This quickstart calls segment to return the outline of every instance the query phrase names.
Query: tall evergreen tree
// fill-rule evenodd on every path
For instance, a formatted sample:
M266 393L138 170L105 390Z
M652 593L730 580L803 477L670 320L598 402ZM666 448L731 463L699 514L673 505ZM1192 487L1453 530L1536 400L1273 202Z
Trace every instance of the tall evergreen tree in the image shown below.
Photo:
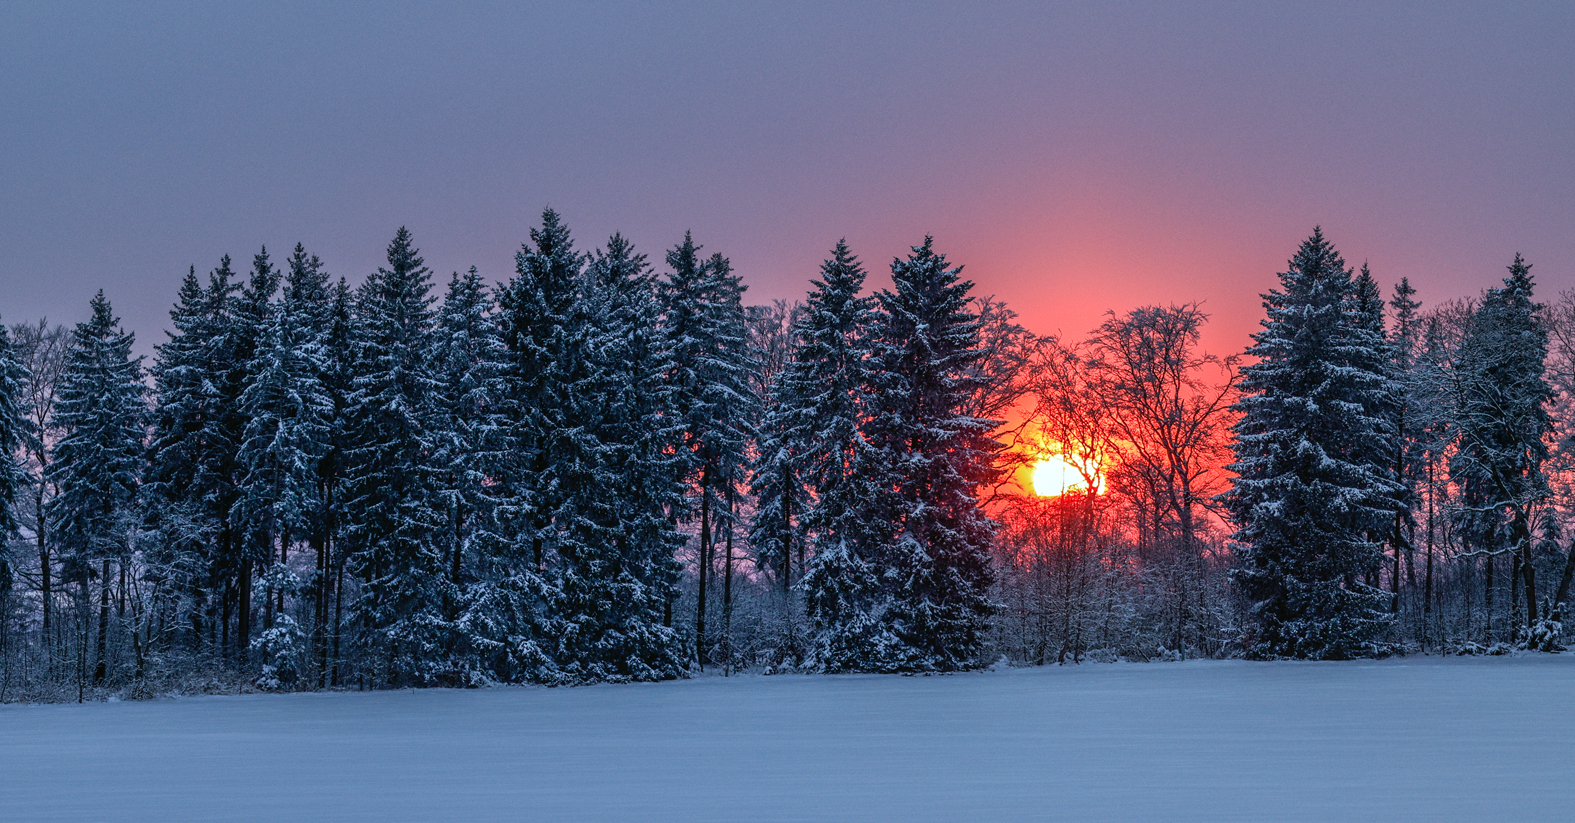
M586 378L579 383L577 416L591 440L594 468L574 505L583 537L568 554L560 551L562 570L555 587L567 629L556 643L565 674L575 680L654 680L682 674L684 653L668 616L680 571L674 554L684 540L667 516L670 507L682 501L671 452L673 422L665 416L670 389L664 382L670 365L660 337L660 306L648 264L622 236L614 235L591 259L582 279L579 317L589 326L585 341Z
M1415 588L1415 546L1418 470L1426 448L1418 425L1421 415L1417 412L1422 393L1417 368L1422 346L1422 330L1417 313L1421 305L1415 298L1416 289L1410 285L1406 277L1396 285L1389 305L1393 311L1393 327L1389 337L1391 358L1390 369L1395 382L1394 419L1396 445L1392 466L1393 478L1401 486L1400 507L1396 514L1390 539L1393 555L1390 572L1394 611L1400 611L1402 588L1401 560L1403 555L1406 564L1406 580L1411 589Z
M1462 489L1461 526L1477 538L1479 547L1490 555L1510 554L1517 572L1511 586L1523 586L1527 630L1536 628L1539 618L1532 550L1533 510L1550 495L1542 465L1548 454L1545 438L1553 428L1547 408L1554 395L1543 374L1549 338L1537 316L1540 306L1532 301L1533 283L1529 266L1517 253L1501 288L1490 289L1474 316L1454 362L1458 389L1455 413L1459 442L1449 465L1450 476Z
M106 644L109 627L111 562L127 558L134 521L134 505L143 471L145 406L140 360L131 355L134 336L123 330L102 290L91 300L92 318L75 326L70 353L62 375L55 418L62 434L46 479L61 491L50 503L49 515L59 542L71 552L67 560L79 582L79 596L85 601L90 562L99 561L100 598L94 682L104 682L107 672Z
M401 227L387 249L387 265L371 276L358 296L358 364L347 414L352 445L345 456L349 464L343 509L347 516L347 537L354 547L354 563L362 581L356 606L362 651L375 678L390 685L430 682L446 642L442 626L443 558L433 539L444 523L436 486L433 394L438 384L430 360L433 319L430 275L407 229Z
M0 544L5 547L0 549L0 603L11 588L14 577L9 564L9 539L17 532L18 522L14 508L24 487L30 483L21 461L23 444L32 435L22 408L24 386L28 379L28 372L19 359L7 328L0 323Z
M247 407L242 398L252 378L258 352L265 344L275 313L274 299L282 277L264 246L253 259L253 269L233 305L229 330L229 370L223 381L223 417L230 442L236 443L233 468L227 483L234 491L226 517L228 534L232 537L227 562L234 567L237 647L244 663L252 641L253 583L260 572L266 570L273 553L266 534L252 527L247 518L246 495L247 464L241 453L250 423Z
M243 364L237 364L237 339L234 311L240 287L227 254L210 274L205 288L192 269L183 281L171 318L170 340L158 346L153 370L155 398L150 464L145 488L150 525L158 536L159 566L185 572L171 582L189 592L192 643L200 648L205 633L216 628L221 653L230 654L231 614L235 607L238 543L229 515L238 495L240 467L237 457L242 433L237 377L244 374ZM212 623L204 623L215 605L221 610ZM221 597L218 605L209 600L214 593Z
M801 575L806 558L806 530L813 501L811 488L825 492L838 484L851 464L857 440L859 405L865 387L865 343L870 317L870 298L858 298L866 273L843 239L832 249L832 257L821 264L821 279L810 281L813 287L803 312L793 328L791 353L770 392L771 404L762 417L752 483L758 506L750 537L760 555L779 576L784 589L792 583L791 567L796 552ZM835 499L819 509L821 519L841 520Z
M1247 354L1257 362L1243 369L1233 469L1238 476L1224 498L1238 529L1234 537L1241 545L1235 578L1251 604L1251 623L1242 641L1253 656L1340 659L1370 655L1388 622L1386 595L1363 582L1383 561L1381 542L1396 511L1399 488L1390 475L1386 459L1395 452L1393 420L1394 387L1386 372L1380 299L1357 280L1319 229L1302 245L1281 277L1281 288L1264 295L1267 318Z
M466 555L478 548L469 544L490 515L487 490L489 471L501 457L499 405L504 395L499 375L503 351L492 314L493 301L475 266L464 274L454 273L437 318L433 360L437 367L438 390L435 396L439 448L435 459L440 468L440 487L446 510L445 566L452 584L459 585L465 577Z
M318 269L298 245L292 263L290 283L281 302L269 311L268 329L252 356L240 401L246 421L238 458L244 472L235 519L249 537L248 544L262 548L259 556L272 582L265 609L270 629L275 611L283 612L285 580L279 579L287 570L288 547L295 538L311 531L318 508L318 461L327 448L332 402L322 384L324 285ZM269 676L278 678L287 672L273 671ZM296 672L292 668L287 673L292 681Z
M304 346L310 346L311 369L294 375L309 392L301 397L316 411L310 431L316 438L307 476L296 478L301 485L299 527L315 559L312 575L300 593L312 603L312 619L308 636L319 685L328 686L333 674L329 660L330 642L335 633L330 614L338 592L338 572L343 566L336 562L335 493L339 479L341 446L348 389L346 371L352 361L349 290L342 280L334 285L319 258L297 243L288 261L284 302L279 310L289 314Z
M702 666L710 656L710 640L707 635L708 599L715 569L716 539L720 533L724 547L724 623L729 619L733 539L738 488L747 478L748 418L752 396L746 385L749 360L742 295L746 288L720 253L703 260L689 232L684 240L666 254L671 273L661 287L667 343L671 355L674 413L682 426L681 471L692 491L684 508L686 516L698 521L695 658Z
M434 458L444 523L435 542L442 555L446 583L442 614L449 627L449 662L446 677L454 683L468 685L495 676L489 653L502 640L489 630L489 621L469 609L473 603L488 603L485 593L493 581L490 557L508 555L495 524L492 488L496 480L506 477L508 451L502 406L507 394L500 379L504 353L493 313L494 302L475 266L465 274L454 273L436 321L433 358L437 371L435 435L438 446Z
M1380 529L1376 529L1368 535L1381 549L1387 544L1397 559L1403 551L1399 540L1402 536L1393 518L1404 519L1406 512L1404 487L1398 484L1396 456L1403 446L1399 438L1399 418L1403 396L1395 369L1395 350L1386 332L1383 297L1368 265L1364 263L1352 281L1352 290L1346 309L1364 342L1348 349L1352 354L1350 366L1377 375L1386 389L1368 411L1384 418L1394 451L1352 456L1366 459L1375 474L1386 475L1396 482L1394 517ZM1375 588L1381 587L1381 563L1366 570L1367 582ZM1389 599L1391 613L1398 611L1398 594Z
M354 314L352 293L343 277L327 291L329 299L323 324L323 370L320 381L331 407L327 424L328 446L317 463L317 509L310 541L317 554L316 608L318 629L313 638L321 686L339 684L344 600L344 576L349 555L341 539L344 531L343 492L350 468L348 441L354 429L350 418L354 381L360 362L356 352L358 335Z
M761 515L755 524L781 546L784 575L792 558L790 528L797 526L803 533L797 548L805 607L814 631L807 661L815 668L838 671L881 667L864 658L871 646L893 646L889 635L883 643L872 638L882 630L875 615L879 587L865 555L875 550L862 515L862 508L875 494L866 484L869 456L860 428L870 381L867 364L873 299L859 296L866 274L844 240L839 240L815 281L795 331L795 348L782 376L779 405L767 416L768 429L778 440L771 443L780 465L767 464L766 477L780 472L781 480L772 480L787 492L762 489ZM792 519L792 502L799 483L805 487L796 525ZM783 501L782 511L769 510L764 501L773 496ZM805 542L815 547L806 563Z
M560 668L560 663L572 665L573 652L560 647L572 629L560 604L567 575L574 575L575 559L587 552L582 503L594 490L594 442L579 416L589 368L585 358L588 329L579 304L579 287L585 261L556 212L546 209L539 229L530 230L530 239L516 255L516 273L500 294L499 328L506 351L503 370L508 448L513 453L505 470L498 517L511 547L504 556L510 571L495 599L518 624L511 628L513 664L528 679L551 682L575 678Z
M866 435L876 454L873 465L884 475L870 487L882 490L863 508L865 521L892 524L879 564L892 598L886 621L904 646L896 664L901 669L949 671L973 666L982 649L983 635L992 608L987 594L992 579L988 554L995 528L978 504L976 489L995 478L994 457L1000 446L989 436L997 422L974 418L965 411L977 387L976 363L982 355L979 318L968 309L969 282L934 249L931 237L906 258L892 262L893 288L879 293L870 369L873 385Z

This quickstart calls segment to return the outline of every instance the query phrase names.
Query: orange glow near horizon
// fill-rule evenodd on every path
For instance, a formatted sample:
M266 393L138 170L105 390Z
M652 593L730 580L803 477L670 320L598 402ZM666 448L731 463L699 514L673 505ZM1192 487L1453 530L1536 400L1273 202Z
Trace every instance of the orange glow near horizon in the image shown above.
M1059 456L1046 455L1035 462L1032 469L1031 480L1034 493L1041 497L1057 497L1076 492L1080 493L1086 490L1089 479L1076 465ZM1098 492L1102 479L1098 470L1091 471L1095 491Z

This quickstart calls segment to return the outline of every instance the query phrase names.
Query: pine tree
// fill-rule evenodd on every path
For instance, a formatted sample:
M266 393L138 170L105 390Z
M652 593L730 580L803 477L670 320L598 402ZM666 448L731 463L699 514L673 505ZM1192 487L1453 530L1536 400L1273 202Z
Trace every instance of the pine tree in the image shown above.
M503 476L507 453L501 408L506 393L500 379L504 352L492 312L493 300L475 266L463 275L454 272L437 318L432 359L436 365L438 388L434 396L437 482L445 523L435 543L440 547L447 584L442 613L452 639L445 677L455 685L470 685L491 678L482 649L495 642L486 632L474 637L466 605L476 598L475 587L487 585L482 576L488 559L502 548L493 515L493 497L488 491L492 480Z
M92 319L76 326L67 363L62 374L55 420L62 434L46 479L60 490L48 509L59 543L71 553L65 561L78 570L72 576L79 580L79 596L85 605L89 563L100 562L100 602L94 682L103 683L107 675L106 645L108 632L112 561L126 559L135 522L134 506L143 469L145 405L140 360L130 355L135 336L122 330L102 290L91 300Z
M572 608L563 604L564 586L576 588L577 560L588 552L581 503L594 490L594 443L579 419L588 366L585 359L587 327L579 303L579 287L585 261L556 212L546 209L539 229L530 230L530 239L516 255L516 274L500 293L499 329L506 350L503 369L508 446L513 455L505 469L498 515L509 547L504 554L510 573L491 602L509 604L505 611L517 623L510 628L513 663L525 678L543 682L571 681L574 652L561 647L573 630Z
M1547 408L1554 394L1543 376L1549 338L1537 316L1540 306L1532 301L1533 283L1529 266L1517 253L1502 288L1489 289L1455 358L1458 392L1455 413L1459 441L1449 465L1450 478L1461 487L1464 505L1459 524L1489 556L1508 553L1514 562L1512 588L1524 585L1526 636L1541 636L1538 645L1549 646L1546 627L1539 628L1531 533L1534 509L1550 495L1542 465L1548 455L1545 439L1553 427Z
M668 508L682 501L669 448L672 441L671 422L664 417L670 392L665 380L669 365L660 336L660 307L647 263L622 236L614 235L591 259L582 279L579 316L588 329L585 339L586 376L576 391L581 424L593 440L594 470L572 501L583 537L568 554L560 551L562 573L556 578L560 618L572 625L555 644L566 675L576 680L657 680L681 675L683 651L667 617L681 570L673 554L684 540L667 516Z
M1402 445L1398 435L1403 389L1396 380L1394 348L1385 329L1384 304L1379 287L1365 262L1352 281L1352 292L1348 300L1347 311L1362 338L1361 342L1347 349L1352 353L1349 366L1377 375L1385 388L1377 402L1369 406L1369 412L1382 417L1395 451L1352 456L1354 460L1364 458L1374 474L1387 476L1398 484L1396 456ZM1388 544L1397 559L1402 551L1396 519L1403 519L1406 513L1404 488L1397 485L1393 493L1395 497L1394 516L1383 528L1373 531L1367 536L1383 550L1383 544ZM1367 581L1373 588L1381 588L1381 568L1387 563L1381 562L1366 571ZM1398 612L1398 593L1389 598L1391 614Z
M231 527L230 512L238 496L240 468L237 456L244 424L239 408L240 377L244 375L244 364L237 364L237 337L234 311L240 286L234 282L230 259L226 254L203 287L192 269L184 280L171 315L173 328L168 341L158 346L153 371L155 394L150 466L144 492L148 500L149 525L157 535L156 566L184 572L169 584L185 589L192 601L190 612L193 648L200 647L209 628L218 629L220 652L230 654L231 615L236 599L239 537ZM213 624L206 624L213 589L219 589L222 610Z
M689 233L666 255L671 274L661 286L668 349L671 353L674 412L682 426L681 473L692 490L684 508L687 516L698 521L695 659L701 666L712 656L707 635L708 595L715 569L715 550L719 531L725 548L723 622L729 622L732 551L738 489L747 478L748 417L752 398L746 384L749 362L742 294L746 288L720 253L704 260ZM721 638L725 644L730 636L725 625Z
M821 279L811 281L813 287L802 315L792 328L793 347L770 392L771 401L760 426L758 454L753 471L752 490L758 502L750 539L770 568L776 569L784 589L791 584L791 567L795 550L802 575L806 558L805 545L813 499L806 484L826 491L838 484L851 463L856 443L860 395L865 390L863 337L868 333L871 299L857 297L866 274L844 240L840 239L821 268ZM819 509L821 519L840 519L835 498Z
M309 474L296 480L303 485L299 498L304 508L298 512L299 527L315 559L312 575L300 593L312 603L312 619L304 634L310 645L319 687L329 685L333 673L329 659L330 644L336 632L330 616L338 594L338 579L342 564L336 562L335 494L338 482L347 385L346 370L351 361L350 294L343 280L333 285L318 256L308 254L299 242L289 257L283 311L290 315L304 345L310 346L314 369L295 376L309 391L304 397L316 411L311 432L316 436ZM275 632L274 636L293 637L300 633L298 629Z
M18 525L15 509L22 489L29 484L29 478L21 462L22 447L27 439L32 436L28 422L22 410L23 389L28 379L28 372L18 358L7 328L0 323L0 603L4 603L13 583L8 552L10 538L17 533Z
M359 366L356 348L359 333L355 322L352 292L342 277L331 289L325 286L329 300L325 312L321 383L331 407L327 424L328 446L318 462L317 495L318 509L313 519L314 529L309 539L318 555L317 566L318 584L315 588L318 630L314 637L321 686L339 684L344 598L344 578L348 557L342 541L345 521L342 496L350 467L346 444L354 430L350 417L354 378Z
M892 600L885 620L904 645L898 668L946 672L973 666L982 650L983 634L992 609L987 593L992 580L989 553L995 527L980 508L975 489L995 478L994 457L1000 447L989 436L996 422L974 418L965 412L977 387L976 363L981 356L979 317L969 311L968 296L971 286L927 238L908 258L892 262L893 289L880 292L870 367L873 386L866 435L875 454L873 464L880 477L869 487L881 489L862 509L864 522L892 524L876 555Z
M500 457L498 408L503 394L499 373L503 350L491 312L493 302L477 269L473 266L464 276L454 272L436 321L433 362L437 365L438 390L435 397L439 446L435 462L441 467L440 484L447 514L445 563L451 583L457 585L465 578L465 554L476 549L469 544L475 531L489 515L486 489L488 470Z
M805 443L801 429L796 423L803 415L802 399L795 395L785 370L774 377L762 401L765 410L756 429L756 446L750 469L750 490L756 502L749 535L764 572L774 577L785 595L792 586L795 551L803 555L805 539L803 518L810 501L802 475ZM799 563L801 577L803 563Z
M1414 299L1416 290L1402 277L1389 304L1393 311L1393 329L1389 336L1391 357L1390 368L1395 385L1394 412L1395 452L1391 469L1395 480L1401 486L1400 509L1396 515L1390 540L1394 552L1390 572L1395 611L1399 612L1402 589L1401 563L1403 554L1406 565L1406 580L1411 589L1415 589L1415 546L1418 472L1425 450L1418 423L1421 416L1418 411L1421 391L1416 370L1422 344L1422 333L1417 314L1421 304Z
M231 309L229 331L229 370L224 379L222 414L229 440L235 444L233 469L226 483L234 490L226 518L228 531L232 539L226 561L235 569L236 643L243 663L247 661L252 639L253 581L268 565L273 553L266 536L249 526L245 504L247 465L241 454L250 421L243 395L252 378L258 352L263 347L273 320L275 295L282 280L264 246L253 259L253 269Z
M368 279L358 298L358 362L347 412L352 445L347 452L347 484L343 509L362 587L356 604L361 644L375 678L390 685L427 683L433 678L446 642L440 613L444 579L441 553L434 544L434 534L444 524L431 457L437 448L432 429L437 382L430 358L433 321L430 275L407 229L401 227L387 249L387 264Z
M1386 373L1381 307L1375 290L1360 286L1321 230L1315 230L1280 276L1282 288L1264 295L1268 316L1247 355L1256 361L1243 369L1233 469L1238 476L1224 499L1238 528L1234 538L1241 544L1235 578L1251 605L1251 624L1242 641L1251 656L1339 659L1369 655L1380 649L1375 639L1388 624L1387 596L1364 582L1382 563L1381 536L1388 532L1400 490L1385 464L1395 450L1392 416L1394 388Z
M797 525L805 534L798 547L806 614L814 630L807 661L811 667L831 671L886 668L886 659L877 651L895 646L877 620L880 588L865 555L877 545L862 518L862 508L874 495L866 485L868 452L859 429L869 385L867 357L873 317L870 298L859 296L866 274L844 240L839 240L807 299L803 315L795 329L796 344L781 381L779 405L768 416L768 429L778 438L772 445L783 459L781 484L791 493L799 482L806 487ZM767 512L762 494L762 517L755 522L781 534L774 540L787 550L791 510ZM805 563L805 542L813 544L814 552ZM785 571L792 552L783 552ZM777 491L778 498L794 499Z
M500 293L500 330L507 353L504 377L509 404L510 447L521 461L513 473L513 505L521 512L518 533L525 558L537 569L546 569L552 541L551 519L558 502L558 484L553 472L568 468L555 465L553 449L561 445L552 440L565 429L561 416L570 402L565 388L581 354L573 336L584 332L575 328L576 291L584 260L556 213L548 209L543 215L543 228L529 232L531 240L516 255L516 275Z
M258 556L270 581L265 607L267 628L273 628L273 613L283 614L285 590L289 585L288 547L295 538L311 531L318 508L318 461L327 449L332 402L322 384L324 352L322 326L325 290L319 267L298 245L291 263L290 284L281 302L268 310L267 330L254 352L239 401L247 421L238 455L244 473L234 519L249 537L248 543L261 549ZM279 669L277 661L290 657L274 647L263 678L292 684L298 671ZM295 636L295 632L274 632L276 638Z

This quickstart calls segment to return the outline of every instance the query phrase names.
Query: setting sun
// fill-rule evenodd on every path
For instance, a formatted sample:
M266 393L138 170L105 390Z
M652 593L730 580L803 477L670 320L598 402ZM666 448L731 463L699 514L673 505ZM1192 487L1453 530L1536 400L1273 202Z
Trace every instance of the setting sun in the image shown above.
M1036 461L1032 471L1032 484L1035 494L1042 497L1058 497L1073 491L1079 491L1085 488L1086 481L1081 471L1074 465L1060 457L1049 456ZM1098 484L1097 472L1095 478L1096 488Z

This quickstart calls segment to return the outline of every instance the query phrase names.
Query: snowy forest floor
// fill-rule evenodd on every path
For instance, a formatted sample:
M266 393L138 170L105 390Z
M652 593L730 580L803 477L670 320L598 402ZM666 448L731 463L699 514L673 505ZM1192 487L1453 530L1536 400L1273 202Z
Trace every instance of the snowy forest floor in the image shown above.
M750 676L617 686L231 696L84 705L0 706L0 815L9 820L626 820L630 821L819 820L1555 820L1575 817L1575 654L1514 658L1410 658L1348 663L1255 663L1232 661L1044 667L941 677L859 676Z

